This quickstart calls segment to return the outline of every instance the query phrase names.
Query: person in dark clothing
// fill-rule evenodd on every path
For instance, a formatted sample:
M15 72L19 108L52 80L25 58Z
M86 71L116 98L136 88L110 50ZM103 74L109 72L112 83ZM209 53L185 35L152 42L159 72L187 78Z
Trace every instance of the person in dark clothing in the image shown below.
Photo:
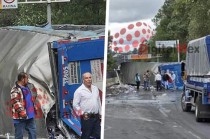
M140 75L137 73L136 72L135 79L137 86L137 90L139 90L140 82L141 82Z
M144 77L143 75L144 81L144 90L150 90L150 75L151 77L150 72L148 69L145 74L144 72Z
M168 83L169 77L167 73L165 72L162 77L162 78L164 85L165 89L168 89Z

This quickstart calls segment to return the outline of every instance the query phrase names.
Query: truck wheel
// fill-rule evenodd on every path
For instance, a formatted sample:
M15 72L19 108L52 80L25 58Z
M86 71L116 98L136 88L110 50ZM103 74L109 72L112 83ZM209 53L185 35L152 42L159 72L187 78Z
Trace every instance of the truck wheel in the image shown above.
M201 122L202 118L200 118L201 116L200 112L201 110L202 105L201 98L199 96L196 98L196 102L195 113L196 121L199 122Z
M184 93L183 92L181 99L181 106L183 111L187 112L191 111L191 109L192 105L190 104L185 103L186 101L186 97Z

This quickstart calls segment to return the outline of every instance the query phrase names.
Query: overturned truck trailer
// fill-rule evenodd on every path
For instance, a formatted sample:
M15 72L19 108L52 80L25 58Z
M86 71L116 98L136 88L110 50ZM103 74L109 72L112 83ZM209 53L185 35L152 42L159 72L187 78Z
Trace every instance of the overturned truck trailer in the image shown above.
M32 27L19 26L17 27L12 27L0 28L0 96L0 137L6 136L14 136L14 130L11 116L10 95L10 90L17 79L17 74L22 71L27 72L30 76L29 82L34 84L38 93L39 109L36 116L37 134L38 138L78 138L81 134L81 128L80 119L73 110L72 103L74 92L82 83L81 77L84 72L91 72L92 74L93 84L97 85L101 91L102 89L103 61L104 53L104 37L99 37L104 35L104 27L95 27L87 29L86 26L82 26L82 30L79 26L71 27L71 30L57 30Z

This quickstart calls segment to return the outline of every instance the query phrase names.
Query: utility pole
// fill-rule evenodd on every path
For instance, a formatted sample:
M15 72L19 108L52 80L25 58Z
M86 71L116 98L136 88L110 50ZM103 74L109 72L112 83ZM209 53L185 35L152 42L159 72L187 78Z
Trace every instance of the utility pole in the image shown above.
M180 55L179 48L180 50L179 45L179 40L177 40L177 50L178 62L180 62Z
M47 18L48 24L51 28L52 25L51 18L51 0L47 0Z
M160 43L158 44L159 48L158 50L156 56L157 54L157 61L159 64L159 55L158 51L159 52L160 50L159 51L161 44Z

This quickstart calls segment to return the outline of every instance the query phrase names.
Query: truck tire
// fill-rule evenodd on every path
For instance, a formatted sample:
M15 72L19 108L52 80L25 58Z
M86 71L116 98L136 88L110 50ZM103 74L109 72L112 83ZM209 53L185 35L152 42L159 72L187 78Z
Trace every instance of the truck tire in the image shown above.
M186 112L190 112L192 107L192 105L190 104L185 103L186 101L186 97L184 93L183 92L181 99L181 106L183 111Z
M201 113L202 102L201 98L198 96L196 99L195 112L196 121L199 122L201 122L202 118L201 117L200 111Z

